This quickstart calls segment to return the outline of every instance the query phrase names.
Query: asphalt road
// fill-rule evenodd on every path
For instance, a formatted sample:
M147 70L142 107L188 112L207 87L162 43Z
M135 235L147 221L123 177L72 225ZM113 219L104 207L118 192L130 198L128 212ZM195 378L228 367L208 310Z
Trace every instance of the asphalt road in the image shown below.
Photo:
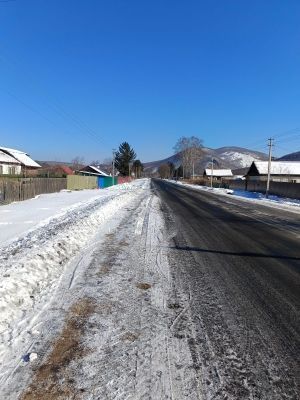
M299 377L300 333L300 214L278 210L265 206L247 203L229 196L220 196L207 192L197 191L160 180L152 180L153 188L162 201L165 218L170 237L170 250L169 261L172 268L175 288L178 298L178 308L182 310L177 325L176 336L188 341L193 361L193 368L198 371L200 397L206 399L300 399Z

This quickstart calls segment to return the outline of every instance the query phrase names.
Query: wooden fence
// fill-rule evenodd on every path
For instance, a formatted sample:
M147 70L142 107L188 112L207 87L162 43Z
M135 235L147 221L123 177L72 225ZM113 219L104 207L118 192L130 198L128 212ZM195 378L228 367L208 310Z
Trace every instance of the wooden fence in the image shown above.
M58 192L63 189L67 188L67 178L8 178L0 177L0 204L4 204L9 203L15 201L20 201L28 199L33 198L37 195L45 193L49 193Z
M70 190L74 190L93 189L98 188L98 185L97 176L88 176L72 175L68 175L67 178L67 189Z

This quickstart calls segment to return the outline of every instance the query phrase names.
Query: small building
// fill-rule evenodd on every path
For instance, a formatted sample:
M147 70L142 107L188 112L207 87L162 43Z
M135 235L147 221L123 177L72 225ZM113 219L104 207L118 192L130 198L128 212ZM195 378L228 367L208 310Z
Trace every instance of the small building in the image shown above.
M0 161L0 174L7 175L17 175L29 173L36 170L42 167L33 160L30 157L27 153L14 149L4 147L0 147L1 156L0 159L3 161Z
M207 178L211 178L211 176L213 180L215 180L219 181L223 179L229 179L233 177L232 171L229 169L218 169L212 168L214 169L208 168L207 167L204 171L203 176Z
M8 154L0 150L0 175L20 175L21 173L21 163L17 160Z
M95 167L97 166L88 165L90 166L87 166L76 172L80 175L91 176L104 176L108 177L110 175L100 169L100 167Z
M272 161L271 164L270 176L270 180L276 182L285 182L300 183L300 161ZM266 181L268 174L268 161L253 161L246 175L246 179L249 181Z

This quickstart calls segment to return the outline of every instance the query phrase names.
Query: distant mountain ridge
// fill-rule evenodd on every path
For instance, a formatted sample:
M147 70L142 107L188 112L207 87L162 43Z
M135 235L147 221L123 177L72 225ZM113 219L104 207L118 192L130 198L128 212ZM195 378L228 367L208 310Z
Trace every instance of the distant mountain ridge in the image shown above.
M291 153L290 153L279 158L278 159L278 160L283 161L300 161L300 151L295 152Z
M204 169L210 164L213 156L215 167L220 168L238 169L248 167L251 165L252 161L259 160L267 160L268 158L267 154L260 152L240 147L233 146L229 146L216 149L214 149L203 147L203 154L195 165L195 174L202 174ZM177 168L180 164L180 157L178 153L165 159L144 163L144 171L149 174L155 174L158 170L159 166L168 162L172 162Z

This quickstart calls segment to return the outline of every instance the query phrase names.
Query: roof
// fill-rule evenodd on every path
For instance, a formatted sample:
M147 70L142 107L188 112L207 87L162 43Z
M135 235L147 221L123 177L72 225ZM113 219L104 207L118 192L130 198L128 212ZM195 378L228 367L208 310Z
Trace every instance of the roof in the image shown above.
M88 165L80 170L79 172L88 172L94 175L101 176L110 176L107 173L101 170L97 167L92 165ZM89 171L92 170L93 172Z
M62 165L58 165L53 168L56 170L60 170L64 173L68 175L73 175L74 173L72 169L70 167Z
M27 153L14 149L7 148L3 147L0 147L0 150L6 153L11 156L22 164L27 167L33 167L40 168L41 166L33 160L31 159Z
M300 162L294 161L272 161L271 164L271 169L270 174L273 175L300 175ZM267 175L268 173L268 161L254 161L250 167L255 166L257 170L260 175Z
M233 175L231 170L229 169L214 169L209 168L205 169L205 174L208 176L213 176L220 177L227 176L231 176Z
M0 150L0 162L2 162L16 164L20 165L20 162L13 157L6 153Z

